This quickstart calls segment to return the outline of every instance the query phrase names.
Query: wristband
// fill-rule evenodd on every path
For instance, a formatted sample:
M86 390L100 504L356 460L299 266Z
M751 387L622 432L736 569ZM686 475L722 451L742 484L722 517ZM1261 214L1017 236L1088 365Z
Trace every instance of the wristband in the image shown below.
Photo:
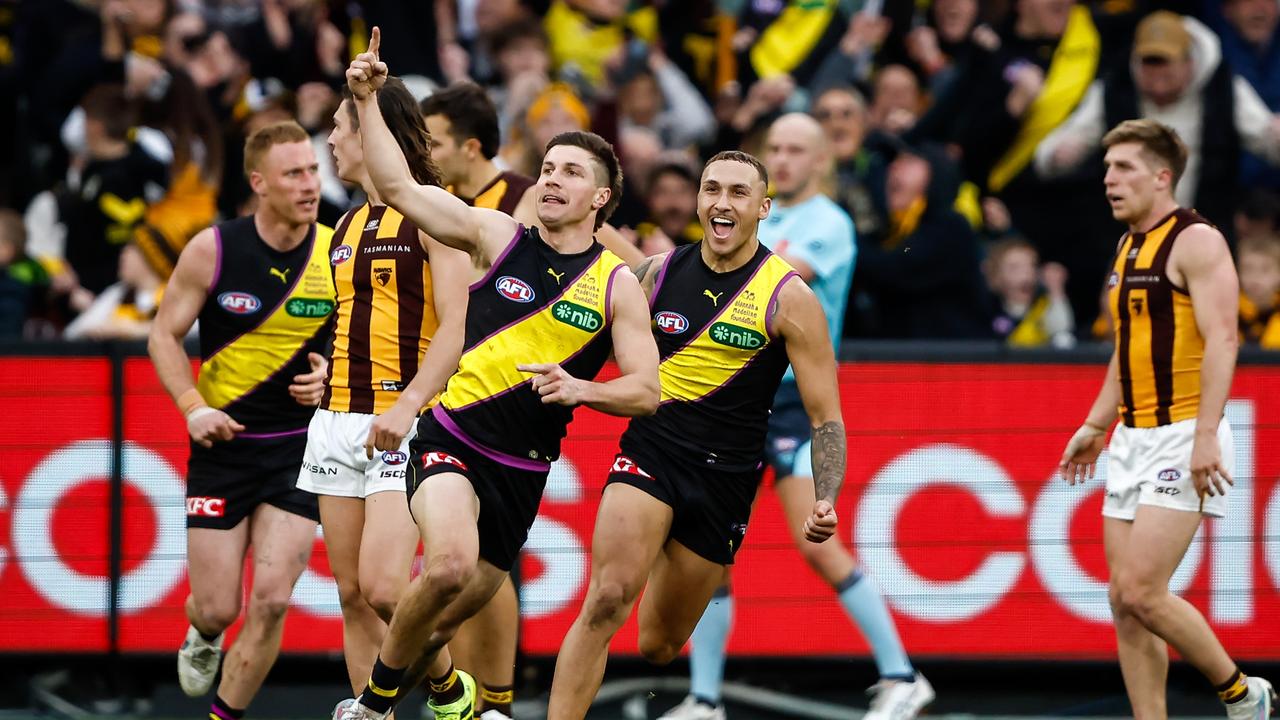
M199 417L216 412L216 410L206 405L202 405L193 409L190 413L186 415L186 422L189 424Z
M196 410L203 407L208 407L206 402L196 388L190 388L179 395L176 401L177 406L184 417L188 417Z

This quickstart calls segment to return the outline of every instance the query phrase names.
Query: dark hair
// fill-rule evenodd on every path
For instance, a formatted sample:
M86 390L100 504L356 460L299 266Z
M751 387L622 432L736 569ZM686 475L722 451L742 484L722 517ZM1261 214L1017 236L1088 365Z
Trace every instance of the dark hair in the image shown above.
M542 23L533 17L522 16L509 21L500 26L488 35L488 47L490 56L495 57L517 42L524 40L535 40L541 43L544 48L549 47L549 41Z
M1173 129L1159 122L1148 119L1123 121L1108 132L1102 140L1103 148L1108 149L1118 144L1136 143L1142 146L1144 154L1167 166L1172 171L1173 177L1171 187L1175 187L1185 170L1188 156L1188 151L1183 141Z
M769 182L768 173L763 163L757 158L749 153L738 150L721 151L709 159L704 166L704 173L705 168L716 162L723 161L730 161L746 164L754 168L762 182L768 187Z
M136 120L136 109L133 103L129 101L121 84L98 84L87 92L80 103L85 113L86 119L94 119L102 124L107 135L114 140L126 140Z
M401 79L391 76L377 93L378 107L385 122L404 155L413 178L422 185L441 186L441 173L430 154L430 135L416 101ZM342 89L342 99L348 102L348 114L354 128L359 129L359 120L350 88L344 85Z
M491 159L497 155L501 141L497 110L483 88L473 82L463 81L433 93L421 102L420 108L422 116L443 115L450 123L450 135L459 145L472 137L480 142L482 155L487 159Z
M592 155L602 167L597 169L597 183L608 187L611 191L609 200L597 212L595 224L597 230L608 219L621 201L623 185L623 176L617 156L612 145L602 137L594 133L581 131L571 131L557 135L549 141L544 152L549 151L554 147L564 145L582 148Z
M203 179L213 185L220 181L224 156L222 130L204 94L185 70L166 64L170 77L168 89L163 98L144 101L141 108L141 123L163 131L172 143L174 155L172 166L176 172L193 160L193 150L198 142L202 149L200 173Z

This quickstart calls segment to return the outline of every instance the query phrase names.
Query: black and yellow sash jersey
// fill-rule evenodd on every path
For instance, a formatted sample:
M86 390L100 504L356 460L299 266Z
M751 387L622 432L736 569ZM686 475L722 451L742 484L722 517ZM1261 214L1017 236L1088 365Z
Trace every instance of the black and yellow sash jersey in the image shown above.
M517 364L557 363L573 377L590 380L597 375L612 350L610 299L614 279L625 263L597 242L581 253L559 254L542 240L536 228L519 226L514 238L484 277L470 288L464 347L457 372L450 378L434 414L444 427L472 448L505 465L542 472L559 456L560 444L572 415L572 408L542 403L539 394L531 389L531 374L517 371Z
M673 249L657 276L651 302L653 325L660 358L661 401L655 416L633 418L625 434L663 446L674 446L693 453L699 461L729 471L757 469L762 459L770 407L789 362L784 344L775 336L772 324L781 287L797 274L790 265L761 245L748 263L724 274L712 271L702 259L700 243Z
M202 361L197 382L198 390L209 406L223 410L247 429L240 437L271 437L305 432L314 408L300 406L287 391L295 375L310 372L309 351L323 354L335 301L327 254L332 229L316 224L298 247L283 253L272 248L259 237L252 215L216 225L217 263L207 300L199 315L199 341Z
M419 241L418 228L393 208L366 204L349 212L337 226L327 252L338 297L332 356L321 407L330 411L372 414L388 411L414 376L438 325L433 298L431 273L427 254Z
M461 198L471 206L496 210L512 215L515 211L526 191L535 184L535 180L524 175L508 171L503 171L488 184L473 198ZM453 188L449 187L451 193Z
M1191 299L1187 290L1174 285L1167 275L1168 259L1179 234L1188 226L1208 222L1192 210L1180 208L1158 223L1150 232L1128 233L1122 238L1108 282L1108 299L1115 324L1115 335L1122 396L1119 412L1125 426L1147 428L1160 426L1197 417L1200 396L1200 372L1204 343L1197 326Z

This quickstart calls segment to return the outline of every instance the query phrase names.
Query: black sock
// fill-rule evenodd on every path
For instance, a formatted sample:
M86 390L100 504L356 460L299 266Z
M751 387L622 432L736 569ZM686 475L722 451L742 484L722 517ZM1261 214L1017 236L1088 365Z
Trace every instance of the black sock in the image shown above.
M481 694L484 710L496 710L511 717L511 707L514 697L513 686L494 686L482 685Z
M202 639L209 643L213 643L217 640L221 633L210 635L200 631L197 629L198 633Z
M375 662L366 688L359 700L360 704L376 713L387 713L394 704L406 668L394 669L385 665L379 656Z
M432 703L437 707L442 707L457 701L463 696L465 688L451 662L446 674L438 678L429 678L429 690Z
M245 714L245 709L236 709L232 708L224 701L219 696L215 695L215 698L211 705L209 713L209 720L241 720Z

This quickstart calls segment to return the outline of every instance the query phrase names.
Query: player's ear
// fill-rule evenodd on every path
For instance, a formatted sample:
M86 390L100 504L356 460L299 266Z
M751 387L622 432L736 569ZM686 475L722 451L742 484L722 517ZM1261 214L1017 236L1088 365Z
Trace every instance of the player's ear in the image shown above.
M597 211L603 208L608 202L611 196L611 189L606 187L598 188L592 202L592 209Z
M255 194L263 194L265 191L265 179L261 173L255 170L250 173L248 180L251 188Z
M768 216L771 208L771 198L766 196L762 201L758 215L758 219L763 220Z

